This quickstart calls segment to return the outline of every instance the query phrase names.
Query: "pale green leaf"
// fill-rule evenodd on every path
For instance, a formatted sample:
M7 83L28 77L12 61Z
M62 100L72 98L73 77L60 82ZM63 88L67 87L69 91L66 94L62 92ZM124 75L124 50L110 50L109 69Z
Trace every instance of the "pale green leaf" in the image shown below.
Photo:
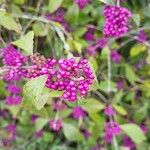
M49 97L53 98L54 97L60 97L64 94L62 93L64 92L60 91L55 90L57 91L54 90L52 91L50 91L49 96Z
M130 65L125 65L125 73L128 80L131 84L134 84L138 79L138 78L134 71L131 67Z
M141 25L140 24L140 15L138 14L133 14L132 17L137 26Z
M12 16L10 16L12 15L4 11L0 11L0 25L1 25L5 28L9 30L11 30L15 31L19 33L21 32L21 26L18 24L16 22Z
M116 104L113 104L113 106L118 113L122 115L127 115L127 111L121 106Z
M48 93L40 94L35 98L35 105L38 110L42 109L47 102L49 98L49 91Z
M146 49L146 45L142 43L139 43L135 45L131 48L130 53L131 56L136 56L140 53L145 51Z
M36 130L39 131L40 130L47 124L49 120L44 118L37 118L35 124Z
M64 0L49 0L49 3L48 8L50 13L52 13L56 11L61 5L63 1Z
M24 50L29 54L32 55L33 53L33 45L34 33L35 32L31 31L29 32L25 35L20 38L20 39L11 43L14 45L15 45Z
M24 91L24 94L37 96L41 94L45 86L45 83L47 79L47 76L46 75L42 75L44 76L37 77L28 81L25 85L24 88L23 93Z
M73 43L75 48L78 52L79 53L83 52L82 51L82 44L76 40L73 40Z
M74 4L72 6L71 5L65 15L65 19L71 24L75 25L77 22L79 13L79 9L78 5Z
M43 23L39 22L33 24L33 29L35 36L43 36L47 35L48 32L45 25Z
M123 131L132 139L132 141L138 144L144 141L145 139L146 141L146 138L143 132L140 128L141 127L139 127L135 124L125 124L120 126Z
M13 0L13 3L21 5L24 4L25 0Z
M85 102L83 106L82 106L88 113L92 113L97 112L103 109L105 108L103 107L105 107L103 103L102 103L96 99L92 98L88 98L87 100L86 98L86 104Z
M115 4L114 0L99 0L99 1L109 5L114 5Z
M93 91L97 91L95 90L99 89L99 85L96 75L96 73L98 69L98 64L95 58L94 57L90 57L89 62L89 64L92 70L93 70L94 78L95 76L93 83L90 88L90 92L92 90Z
M78 128L74 127L72 124L64 123L63 124L63 128L64 134L69 141L78 141L82 140L83 137Z

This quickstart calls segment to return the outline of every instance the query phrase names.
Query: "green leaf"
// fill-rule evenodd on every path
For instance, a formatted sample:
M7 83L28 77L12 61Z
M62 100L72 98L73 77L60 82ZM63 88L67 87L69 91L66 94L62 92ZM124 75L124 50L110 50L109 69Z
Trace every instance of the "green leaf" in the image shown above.
M43 118L37 118L35 123L36 131L38 131L42 129L48 122L50 120Z
M95 91L98 89L99 89L99 85L96 75L96 73L98 69L98 64L95 58L94 57L90 57L89 62L89 64L92 70L93 70L94 76L95 77L94 80L93 84L91 85L90 90Z
M135 81L139 80L138 79L137 75L135 73L131 67L130 65L125 65L125 73L128 80L131 84L135 84Z
M34 33L35 32L31 31L29 32L25 35L20 38L20 39L11 43L14 45L15 45L24 50L30 55L34 54L33 53L33 45Z
M5 28L9 30L11 30L15 31L19 33L21 32L21 26L18 24L16 22L12 16L8 13L4 11L0 11L0 25L1 25Z
M24 4L25 0L13 0L13 3L21 5Z
M99 86L99 90L100 89L103 91L108 92L110 89L108 89L108 81L101 81ZM111 82L111 87L111 91L116 92L117 90L115 82Z
M74 127L72 124L64 123L63 124L63 128L64 134L69 141L81 141L83 137L78 128Z
M85 105L81 106L89 113L99 112L101 110L105 108L103 107L105 107L103 103L102 103L96 99L92 98L88 98L90 99L86 99L86 103L83 104Z
M50 91L49 96L49 97L53 98L56 97L60 97L64 94L63 93L62 91L57 91L53 90L55 91Z
M86 27L78 27L72 34L76 37L81 37L86 33L87 29Z
M64 0L49 0L49 3L48 8L50 13L52 13L56 11L61 5L63 1Z
M114 5L115 4L114 0L99 0L99 1L109 5Z
M23 91L25 94L30 95L39 96L42 92L45 86L45 83L47 79L47 76L46 75L42 75L44 76L37 77L28 81L25 85Z
M20 8L19 6L13 4L12 3L11 8L13 14L22 15L23 13Z
M75 48L78 52L79 53L83 52L82 51L82 44L76 40L73 40L73 43Z
M146 45L142 43L139 43L135 45L131 48L130 53L131 56L136 56L140 53L146 51Z
M138 144L144 141L145 139L146 141L146 138L144 134L140 128L141 127L139 127L135 124L125 124L120 126L123 131L132 139L132 141Z
M127 112L123 107L116 104L113 104L113 106L118 113L122 115L127 115Z
M38 95L35 100L35 105L38 110L39 110L44 107L44 106L47 102L49 98L49 92L42 94L40 94Z
M73 4L72 7L71 5L65 15L65 19L71 24L75 25L77 23L79 12L79 8L77 4Z
M104 47L101 53L101 56L100 57L102 60L107 59L108 54L109 56L110 50L108 47Z
M49 118L47 119L52 118L55 116L55 115L53 111L51 110L49 106L47 107L43 107L42 109L38 110L33 103L34 99L34 96L33 98L31 97L25 96L24 94L22 102L22 107L27 110L29 111L29 112L44 118Z
M138 14L133 14L132 17L137 26L141 25L140 24L140 15Z
M28 82L25 85L23 90L24 96L25 96L30 99L30 100L34 106L35 106L37 110L42 109L47 102L49 98L49 91L46 87L45 89L45 83L47 79L47 76L45 75L43 76L42 76L32 79Z
M149 6L145 8L144 7L143 13L146 17L150 17L150 7Z
M48 132L44 132L43 135L43 140L46 142L52 142L54 138L54 135L52 133Z
M47 35L48 32L45 25L43 23L39 22L33 24L33 29L35 36L43 36Z

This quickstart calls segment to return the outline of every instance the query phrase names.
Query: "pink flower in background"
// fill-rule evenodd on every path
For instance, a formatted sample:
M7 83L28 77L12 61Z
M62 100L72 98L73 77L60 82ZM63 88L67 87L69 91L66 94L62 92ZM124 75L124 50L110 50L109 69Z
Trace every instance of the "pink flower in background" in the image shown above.
M144 125L140 125L140 127L145 135L146 134L148 133L148 128Z
M121 130L120 126L115 122L113 121L109 121L111 122L107 122L105 125L105 139L107 143L110 143L114 135L115 136L117 135L120 134Z
M5 103L8 105L19 105L21 103L22 97L20 96L10 96L6 97Z
M95 28L94 30L91 26L91 28L89 28L87 32L86 32L84 36L85 40L90 41L94 41L95 37L94 39L94 34Z
M116 51L115 50L111 51L111 55L110 53L111 57L112 61L113 61L117 64L119 64L121 61L121 55Z
M104 48L107 44L108 42L108 38L99 38L96 43L100 48Z
M67 108L67 105L58 101L56 103L55 100L52 104L53 110L60 111L61 111Z
M60 119L56 119L49 121L50 128L55 131L59 131L62 127L62 120Z
M78 5L80 9L83 9L89 4L90 0L74 0L74 2Z
M6 138L2 138L2 142L4 146L10 146L15 139L16 125L14 124L10 124L6 126L5 129L8 133L9 135L10 136Z
M58 22L63 26L66 31L69 31L70 29L69 25L66 21L64 17L65 13L65 9L63 8L59 8L57 11L52 14L48 13L46 13L44 17L48 20L50 20Z
M38 118L38 116L33 114L31 117L31 122L34 123L35 123Z
M87 139L91 136L91 133L86 129L82 132L86 140Z
M43 135L43 130L39 130L38 132L37 130L35 134L36 138L41 138Z
M124 82L122 80L118 80L116 84L118 85L116 85L118 90L121 90L125 88Z
M146 42L148 40L148 36L146 34L144 30L140 30L138 34L137 33L137 37L134 37L140 42Z
M135 145L131 139L127 136L124 136L123 141L123 146L124 146L128 148L130 148L130 150L134 150L135 146Z
M0 117L2 117L6 118L8 115L8 110L7 109L4 109L0 110Z
M72 114L75 119L85 118L86 116L86 112L79 106L75 106L77 107L74 107Z
M9 133L14 134L16 130L16 125L14 124L10 124L5 127L5 128Z
M90 55L94 55L92 56L96 55L96 50L94 46L93 45L89 45L91 46L87 47L87 53Z
M104 111L105 115L110 116L116 115L115 114L115 112L112 106L110 105L108 106L104 109Z
M9 85L8 84L7 89L10 93L16 94L20 94L21 92L21 88L15 85Z

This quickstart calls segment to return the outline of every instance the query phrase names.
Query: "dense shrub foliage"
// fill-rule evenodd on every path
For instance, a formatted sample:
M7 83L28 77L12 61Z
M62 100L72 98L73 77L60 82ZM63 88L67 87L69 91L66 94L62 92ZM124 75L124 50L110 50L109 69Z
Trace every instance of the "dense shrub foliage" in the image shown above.
M150 2L146 0L46 0L0 0L0 54L1 58L0 75L0 150L150 150L150 120L149 116L150 108L150 45L149 41L150 27Z

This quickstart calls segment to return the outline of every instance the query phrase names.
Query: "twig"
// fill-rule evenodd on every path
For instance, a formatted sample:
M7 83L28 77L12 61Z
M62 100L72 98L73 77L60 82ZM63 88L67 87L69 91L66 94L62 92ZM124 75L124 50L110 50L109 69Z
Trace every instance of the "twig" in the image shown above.
M120 6L120 0L117 0L117 6Z
M61 29L68 38L72 39L72 36L70 35L71 34L66 31L65 30L62 26L59 26L57 22L50 20L45 19L47 18L32 15L28 14L16 15L18 14L13 14L14 17L25 19L33 20L36 21L34 20L39 21L45 23L47 23L54 27L56 27L56 26Z
M112 89L111 84L111 61L110 54L110 50L109 48L109 52L107 56L108 70L108 75L107 73L108 77L108 97L110 100L109 96ZM119 150L118 145L116 138L115 134L114 136L113 134L113 142L114 148L115 150ZM113 119L110 115L109 117L111 122Z

